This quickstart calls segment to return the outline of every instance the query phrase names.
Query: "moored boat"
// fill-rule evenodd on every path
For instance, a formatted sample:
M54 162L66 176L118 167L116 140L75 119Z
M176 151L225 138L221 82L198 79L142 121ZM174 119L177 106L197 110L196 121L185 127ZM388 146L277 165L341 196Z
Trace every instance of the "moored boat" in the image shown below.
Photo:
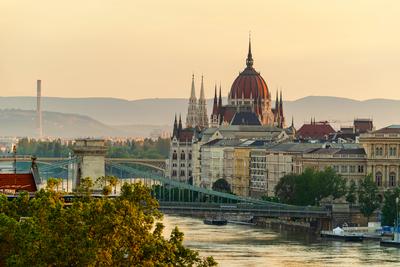
M204 219L204 224L212 225L216 225L221 226L225 225L229 222L225 219Z

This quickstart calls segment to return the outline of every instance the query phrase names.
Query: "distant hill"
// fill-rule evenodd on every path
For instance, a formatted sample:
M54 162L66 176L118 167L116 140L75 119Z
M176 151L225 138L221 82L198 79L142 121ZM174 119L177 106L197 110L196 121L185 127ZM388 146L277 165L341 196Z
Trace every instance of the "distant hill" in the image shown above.
M98 121L107 125L135 125L139 124L144 125L172 125L174 114L182 114L184 120L187 110L188 99L152 99L134 100L130 101L121 99L109 98L65 98L43 97L43 110L56 112L80 114L88 116ZM400 122L400 100L374 99L364 101L360 101L344 98L324 96L309 96L293 101L285 101L284 106L285 116L289 124L293 115L297 128L314 116L318 120L330 120L339 121L334 125L345 124L351 124L353 119L357 117L373 118L374 122L377 127L381 127ZM35 109L36 97L0 97L0 108L15 108L28 110ZM210 113L212 106L212 100L208 100L208 112Z
M43 121L44 135L46 136L70 138L81 137L96 137L119 136L144 137L150 136L153 131L166 130L168 126L140 125L132 125L110 126L93 119L87 116L74 114L68 114L57 112L47 112L43 112ZM31 110L6 109L4 110L0 110L0 136L26 136L33 137L37 136L36 119L36 113Z

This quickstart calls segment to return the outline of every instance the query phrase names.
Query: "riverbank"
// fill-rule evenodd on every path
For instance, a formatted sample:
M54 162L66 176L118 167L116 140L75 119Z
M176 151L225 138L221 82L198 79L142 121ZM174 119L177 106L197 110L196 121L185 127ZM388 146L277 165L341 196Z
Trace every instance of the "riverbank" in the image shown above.
M316 229L308 222L304 222L288 221L279 219L267 218L257 218L252 221L254 222L256 226L264 228L269 228L277 230L281 230L299 232L303 232L309 234L316 235L317 233Z
M230 224L223 226L204 225L201 219L166 215L164 221L165 226L164 235L167 239L173 227L177 226L184 234L184 244L189 247L198 251L201 256L213 256L220 266L255 266L271 266L284 267L304 266L308 267L315 266L350 266L354 267L363 266L393 266L400 262L400 250L396 248L388 248L380 247L379 242L367 241L360 243L356 243L322 239L317 236L300 231L293 231L285 230L284 227L274 229L266 227Z

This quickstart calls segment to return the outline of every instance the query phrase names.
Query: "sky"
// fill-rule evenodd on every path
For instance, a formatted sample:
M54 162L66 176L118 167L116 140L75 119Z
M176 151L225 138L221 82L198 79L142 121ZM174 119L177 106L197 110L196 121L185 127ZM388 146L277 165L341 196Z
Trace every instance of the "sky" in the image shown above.
M247 52L249 31L251 31L254 66L262 75L273 95L278 88L282 89L285 100L293 100L310 95L338 96L362 100L374 98L400 99L400 1L375 0L337 0L333 1L313 0L208 1L174 0L160 1L105 0L0 0L0 96L20 96L35 95L37 78L42 80L42 92L43 96L66 97L112 97L132 100L147 98L189 98L192 72L195 74L197 94L200 88L200 76L204 75L206 97L213 97L215 83L222 85L222 92L226 96L239 72L244 69Z

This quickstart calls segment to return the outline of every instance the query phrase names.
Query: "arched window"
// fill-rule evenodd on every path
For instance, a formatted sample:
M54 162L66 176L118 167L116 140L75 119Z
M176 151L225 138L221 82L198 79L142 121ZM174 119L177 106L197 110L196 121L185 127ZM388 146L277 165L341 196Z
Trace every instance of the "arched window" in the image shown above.
M394 172L390 172L389 177L389 186L392 187L396 186L396 173Z
M181 160L185 160L185 155L184 151L182 151L180 157Z
M176 177L177 174L176 170L173 170L172 173L172 177Z
M183 170L180 171L180 176L183 177L181 176L185 176L185 171Z
M192 154L191 151L188 155L189 160L192 160Z
M382 186L382 174L381 172L377 172L375 175L375 181L377 186Z
M177 155L176 151L174 151L172 157L173 160L177 160Z

